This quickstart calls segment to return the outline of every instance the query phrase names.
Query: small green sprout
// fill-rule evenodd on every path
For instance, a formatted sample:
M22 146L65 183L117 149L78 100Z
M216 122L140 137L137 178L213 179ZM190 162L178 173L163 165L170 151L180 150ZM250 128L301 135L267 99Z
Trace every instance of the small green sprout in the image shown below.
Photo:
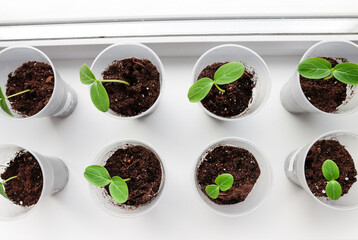
M205 190L208 196L213 199L217 199L219 195L220 190L222 191L226 191L230 189L232 187L234 180L234 179L232 175L227 173L226 173L219 175L215 180L215 184L210 185L206 186Z
M6 193L5 194L5 190L3 186L5 183L17 177L18 176L14 176L12 177L11 177L2 182L0 182L0 195L1 195L7 199L9 199Z
M0 86L0 106L3 111L8 114L8 115L13 116L13 115L8 106L6 102L6 99L8 99L31 91L30 89L25 90L14 94L6 97L5 96Z
M89 183L95 186L102 187L107 186L109 183L109 191L114 201L121 204L126 202L128 199L129 194L128 187L126 182L132 179L128 178L123 180L120 176L115 176L111 178L107 170L107 169L102 166L96 165L92 165L88 167L87 167L84 173L84 177L86 178Z
M326 191L326 195L332 200L338 200L342 194L342 190L341 185L335 180L338 179L340 174L339 169L335 162L331 160L327 159L323 164L322 167L322 171L324 176L329 182L327 183L325 191Z
M245 67L242 63L238 62L230 62L225 64L218 68L214 75L214 80L207 78L202 78L195 82L190 88L188 94L189 101L194 103L199 102L205 98L210 91L213 85L221 92L226 92L217 85L223 85L231 83L237 80L243 75L245 71Z
M330 79L334 76L338 80L346 84L354 85L358 85L358 64L352 63L346 62L348 63L338 63L333 69L330 62L322 58L309 58L304 60L300 63L298 67L298 71L303 77L311 79L322 79L326 80Z
M127 82L122 80L108 79L104 80L100 80L96 79L96 78L90 69L86 64L83 64L81 68L80 69L80 79L83 84L87 85L91 85L90 92L91 99L93 103L97 109L103 112L107 112L109 110L109 106L110 104L108 94L106 90L102 84L102 82L114 82L121 83L127 85L131 85Z

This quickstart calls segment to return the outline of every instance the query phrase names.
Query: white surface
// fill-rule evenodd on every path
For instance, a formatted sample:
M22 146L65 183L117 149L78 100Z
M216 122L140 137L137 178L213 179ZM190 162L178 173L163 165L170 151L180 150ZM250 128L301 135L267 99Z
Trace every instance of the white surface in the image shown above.
M1 238L6 239L159 239L221 239L225 237L245 239L321 239L358 238L357 226L358 218L358 210L350 211L337 211L323 207L315 201L302 189L293 184L286 178L283 168L285 158L293 150L303 146L322 133L336 129L357 130L356 121L358 114L342 117L312 116L294 116L284 110L279 101L279 92L282 85L293 73L301 56L289 56L285 57L264 57L272 74L272 92L269 100L263 109L255 115L240 122L219 122L207 116L198 105L190 103L185 96L191 83L191 70L197 58L162 58L166 74L166 83L161 101L153 114L144 119L130 121L113 119L98 111L91 103L87 87L80 83L78 71L83 62L90 64L92 60L54 60L55 65L64 80L78 92L78 105L73 114L66 119L33 119L26 122L0 119L1 143L16 143L50 156L57 156L65 161L69 167L70 175L68 186L61 192L47 199L31 214L25 218L16 222L0 222ZM216 215L204 207L196 197L191 182L191 171L198 155L207 144L220 137L236 136L248 139L258 146L267 156L272 165L273 173L273 187L267 201L256 211L246 216L235 218L227 218ZM101 210L91 197L83 172L100 150L110 142L118 139L131 137L143 140L151 144L162 158L167 170L167 180L162 199L152 211L142 217L126 219L116 218Z
M255 0L245 1L227 0L222 2L215 0L184 0L178 1L158 0L150 1L136 0L132 1L124 0L104 0L100 1L92 0L68 0L56 1L36 0L32 1L18 0L2 1L0 12L0 22L17 22L33 20L49 20L53 21L73 19L102 19L115 18L119 19L148 17L152 18L175 17L198 17L214 15L217 16L225 16L229 15L240 16L304 15L353 15L358 13L358 2L355 0L345 0L337 2L337 0L302 0L298 1L294 0Z

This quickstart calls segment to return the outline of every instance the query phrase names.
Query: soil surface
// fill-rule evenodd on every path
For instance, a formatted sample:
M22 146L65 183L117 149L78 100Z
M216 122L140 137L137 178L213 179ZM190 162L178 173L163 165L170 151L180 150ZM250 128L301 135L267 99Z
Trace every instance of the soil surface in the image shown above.
M44 108L50 99L52 95L54 87L54 75L52 67L48 64L43 62L30 61L25 63L18 68L13 72L8 75L8 80L6 86L6 97L11 95L25 90L30 89L31 91L8 99L13 109L23 116L31 116L37 113Z
M43 178L41 169L39 164L35 158L31 153L22 151L20 151L12 161L10 161L9 165L1 175L1 179L5 180L16 175L17 177L4 184L5 191L7 195L11 201L18 205L29 207L37 203L41 195L43 186Z
M322 171L322 166L325 160L329 159L335 162L339 168L340 174L339 178L336 180L341 184L342 190L342 195L346 194L354 183L357 181L356 176L357 176L357 172L355 168L354 162L351 156L344 146L335 140L320 140L315 143L310 149L306 158L305 167L305 174L307 183L310 189L315 196L320 197L327 197L325 193L325 188L328 181L324 177Z
M206 195L205 189L206 185L215 184L216 177L224 173L228 173L234 176L234 181L233 185L229 190L224 192L220 191L218 198L214 200L209 197L207 198L220 205L224 205L235 204L244 201L251 191L260 175L260 168L254 156L248 151L241 148L230 146L218 146L207 154L205 158L197 169L197 180L200 188Z
M117 150L107 161L104 167L107 169L111 177L118 176L124 179L127 178L132 178L127 183L129 191L129 199L123 204L127 206L136 207L147 204L156 197L160 188L162 171L159 160L153 152L145 147L129 145L126 148ZM109 194L109 186L106 186L107 193Z
M214 85L208 94L201 102L206 109L216 115L224 117L231 117L236 116L244 112L248 109L249 104L252 100L253 90L256 84L254 80L254 73L247 70L247 67L244 73L237 81L232 83L224 85L219 85L219 87L226 91L224 93L220 92ZM220 63L215 63L204 68L198 76L198 80L205 77L209 78L214 79L214 75L217 69L228 62L218 62Z
M115 61L102 73L103 79L115 79L127 81L130 85L130 86L120 83L115 83L109 82L103 84L108 93L110 101L110 109L122 116L134 116L146 111L154 104L158 97L160 92L160 74L157 69L149 60L133 58L127 58L129 59L117 60Z
M331 113L336 111L339 106L346 100L347 96L347 87L348 85L337 80L333 76L330 80L318 79L311 79L305 78L300 75L300 81L301 87L306 97L310 102L312 104L317 108L325 112ZM322 57L330 62L333 67L342 62L347 62L347 60L342 58L338 58L334 59L332 58Z

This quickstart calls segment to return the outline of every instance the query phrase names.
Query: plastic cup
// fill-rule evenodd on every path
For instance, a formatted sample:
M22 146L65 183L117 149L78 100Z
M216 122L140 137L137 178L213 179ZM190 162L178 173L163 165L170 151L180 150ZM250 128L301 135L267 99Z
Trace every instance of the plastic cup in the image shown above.
M154 103L150 108L143 112L137 115L133 116L124 116L117 113L110 109L105 113L113 117L124 119L134 119L142 117L150 114L155 110L157 106L163 90L164 68L160 59L153 50L146 46L142 44L136 43L129 43L125 44L119 43L110 46L103 50L95 59L91 67L91 69L94 74L98 79L102 79L102 72L110 65L116 60L120 60L134 57L140 59L146 59L150 61L157 69L160 75L160 92L158 97Z
M54 73L54 87L52 95L49 101L44 108L32 116L27 117L17 113L16 111L12 109L8 99L7 102L9 107L14 116L12 117L6 113L1 108L0 115L12 119L26 119L44 117L60 117L58 118L66 117L74 111L77 103L77 96L73 89L62 80L48 56L41 51L35 48L27 46L15 46L6 48L0 52L0 86L5 93L6 86L8 78L8 74L14 71L24 63L30 61L44 62L50 65Z
M224 117L216 115L209 111L199 101L199 104L208 115L219 120L228 121L243 119L259 111L267 101L270 93L271 85L271 81L268 68L264 60L254 51L244 46L232 44L225 44L213 48L204 53L197 61L194 67L192 75L194 84L197 80L200 73L206 66L219 62L241 62L250 70L254 70L257 77L256 85L253 90L253 98L246 111L235 116L229 117Z
M132 139L125 139L113 142L105 147L97 156L95 160L92 164L97 165L104 166L109 158L113 155L113 153L119 149L128 147L129 146L141 146L151 150L155 154L159 160L162 172L161 178L161 182L160 187L157 194L155 198L148 203L144 205L139 206L135 208L130 206L125 206L125 203L119 206L106 191L104 187L97 187L89 184L91 194L95 201L102 209L108 213L118 217L131 217L143 215L155 207L162 195L163 190L165 183L165 178L166 178L164 166L161 159L155 150L148 144L138 140Z
M358 94L356 94L356 85L347 90L347 98L345 102L336 109L338 110L332 113L325 112L317 108L312 104L309 101L304 94L300 84L299 74L296 70L292 77L284 85L281 90L280 96L282 104L286 110L292 113L317 113L331 115L344 115L352 113L358 109ZM321 41L307 50L301 59L300 62L308 58L315 57L339 57L346 58L350 62L358 63L358 46L350 41Z
M194 187L196 194L201 202L208 208L212 211L220 215L231 217L241 216L249 213L255 210L261 206L267 198L269 193L271 189L272 177L271 168L269 163L266 158L260 150L253 144L250 141L240 138L229 137L220 139L210 144L204 148L195 164L193 175L193 179ZM226 205L220 205L215 203L211 201L207 195L203 193L199 186L196 175L198 167L205 158L209 151L212 150L219 146L230 146L242 148L248 150L255 158L259 166L261 172L259 177L252 190L244 201L236 204Z
M317 141L322 140L333 139L338 141L345 147L352 157L356 166L358 166L358 134L348 131L333 131L324 134L320 136L304 147L297 150L291 153L287 158L284 166L286 175L292 182L301 187L306 191L317 201L323 205L334 209L345 210L353 209L358 207L358 183L354 183L347 194L344 195L337 200L331 200L327 197L318 197L314 196L309 187L306 181L305 172L305 161L308 153L310 149Z
M23 217L32 212L34 208L38 206L48 195L56 193L63 189L66 185L68 181L69 177L68 168L62 160L56 158L50 157L45 156L36 152L31 151L19 146L10 144L0 145L0 171L1 173L5 171L6 167L11 160L13 160L17 153L24 150L29 152L35 157L39 164L41 168L43 177L43 186L41 195L39 201L35 204L29 207L25 207L17 205L12 202L4 197L0 196L0 220L6 221L7 220L17 220ZM1 179L2 182L6 179Z

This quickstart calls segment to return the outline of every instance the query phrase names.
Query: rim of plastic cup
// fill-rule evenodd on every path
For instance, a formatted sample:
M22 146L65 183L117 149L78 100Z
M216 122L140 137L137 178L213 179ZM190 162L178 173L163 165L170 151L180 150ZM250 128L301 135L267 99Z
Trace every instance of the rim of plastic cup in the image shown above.
M357 111L358 109L358 105L354 108L345 112L340 113L338 112L333 112L331 113L323 111L314 106L306 97L304 93L300 84L299 78L299 74L296 70L296 77L297 81L295 81L298 86L301 97L307 103L318 113L320 113L331 116L343 116L348 115ZM358 48L358 46L352 42L347 40L335 40L337 41L329 40L325 40L317 43L310 47L304 54L300 60L300 64L303 60L307 59L307 56L318 46L329 43L334 43L347 44L355 47ZM343 57L345 56L341 56L339 57Z
M118 43L110 45L99 53L94 60L90 68L92 70L95 65L97 62L105 52L109 51L113 48L117 47L118 46L135 46L140 47L144 49L154 56L153 57L157 60L158 64L158 66L157 66L152 63L157 69L159 71L160 75L160 91L158 96L156 100L150 108L149 108L145 111L137 115L133 116L122 116L116 113L112 113L108 112L112 109L109 109L105 114L118 119L135 119L140 118L152 112L157 106L162 95L162 94L164 87L164 78L165 76L164 67L158 55L150 48L143 44L139 43L131 42L127 42L129 43ZM120 59L114 59L117 60L122 60Z
M339 210L350 210L358 208L358 203L352 206L344 207L336 207L321 201L313 194L308 185L306 179L304 167L305 165L305 161L302 161L301 167L304 170L299 173L304 180L304 187L315 200L321 204L332 209ZM325 138L339 134L350 135L352 135L358 138L358 134L352 131L344 130L334 130L336 131L331 131L323 134L316 138L309 144L307 150L306 148L304 155L306 160L306 157L309 151L314 144L318 141Z
M46 181L43 179L46 179L46 174L43 170L43 166L41 162L41 161L38 160L39 158L36 153L21 146L16 144L0 144L0 147L11 147L20 148L20 149L28 152L34 156L36 160L39 164L41 169L43 180L43 182L41 194L39 199L36 204L33 205L29 207L28 206L29 210L23 214L20 215L15 217L1 217L0 215L0 220L3 221L15 221L23 218L33 212L34 209L38 207L39 203L42 202L43 198L44 189L46 189ZM13 203L13 204L17 205L14 203Z
M197 158L195 162L194 167L192 171L192 186L194 190L195 194L199 200L206 208L215 213L222 216L229 217L238 217L246 215L256 210L263 205L263 204L267 199L272 189L272 181L273 179L271 166L267 159L266 155L254 144L250 141L246 139L237 137L224 137L213 141L204 147L200 154ZM210 149L215 146L234 146L229 144L224 144L225 141L229 141L244 142L251 146L263 157L263 161L265 162L268 168L269 185L264 197L263 197L259 203L252 208L240 213L234 214L227 214L213 208L204 201L200 195L197 182L196 174L198 166L202 156ZM240 204L240 202L239 202L235 204Z
M151 145L146 142L137 139L131 138L122 139L113 141L108 144L104 147L101 150L96 156L94 160L91 165L99 165L103 166L98 162L103 159L98 158L105 152L106 153L109 151L104 151L111 146L112 151L116 149L116 145L123 144L133 144L131 143L137 144L141 146L144 146L152 151L158 158L161 166L162 174L162 179L160 188L157 195L155 199L151 200L155 202L149 202L150 206L146 209L142 210L139 212L133 214L129 213L118 214L111 211L106 208L102 205L100 200L98 199L96 194L93 190L94 186L89 183L88 184L90 191L92 197L96 203L102 210L111 215L117 217L124 218L128 218L141 216L147 213L155 207L158 203L163 195L163 191L165 187L165 182L167 181L166 170L162 159L158 153L154 149ZM130 212L132 210L127 211Z
M267 91L264 98L262 102L257 108L256 110L249 114L241 113L235 116L229 117L223 117L215 114L206 109L201 102L197 102L203 110L210 116L219 120L226 121L234 121L241 120L254 115L255 114L266 104L269 98L271 90L271 78L269 69L266 63L262 58L261 56L251 49L241 45L235 44L223 44L218 46L217 46L210 49L201 55L199 58L196 62L192 71L192 75L193 83L194 83L198 80L195 77L196 70L198 67L199 62L204 58L211 52L221 48L231 47L235 47L241 49L243 49L253 54L263 65L268 77L268 84Z
M50 59L45 53L40 50L36 48L31 46L21 45L16 45L18 46L14 46L8 47L0 51L0 55L4 53L5 52L15 49L30 49L38 53L44 57L48 62L48 63L51 67L54 75L54 87L50 98L48 102L40 111L35 114L31 116L21 117L12 117L5 113L0 115L3 116L5 118L14 120L25 120L35 118L37 117L49 107L53 101L53 95L54 95L57 84L56 77L56 70L54 66L52 61ZM16 70L15 68L14 71Z

